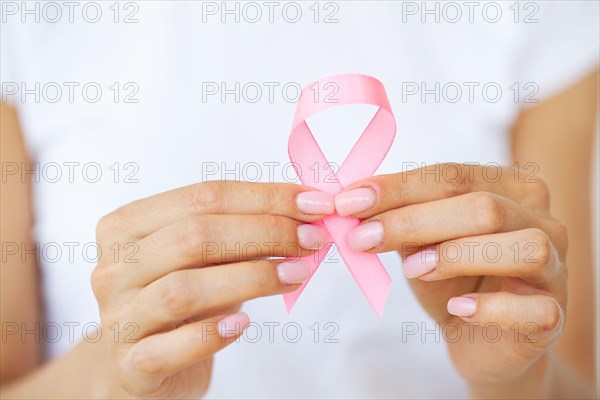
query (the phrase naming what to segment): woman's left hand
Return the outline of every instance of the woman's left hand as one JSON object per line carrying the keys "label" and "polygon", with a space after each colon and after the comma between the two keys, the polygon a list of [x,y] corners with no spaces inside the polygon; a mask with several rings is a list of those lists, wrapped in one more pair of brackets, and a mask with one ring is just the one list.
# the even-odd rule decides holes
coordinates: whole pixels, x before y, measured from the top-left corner
{"label": "woman's left hand", "polygon": [[530,171],[519,170],[513,167],[485,167],[468,164],[439,164],[403,173],[375,176],[351,185],[336,197],[336,210],[341,215],[353,215],[364,220],[346,237],[351,248],[372,253],[398,251],[404,259],[404,272],[421,304],[440,325],[454,363],[460,374],[475,386],[519,381],[538,366],[545,365],[543,357],[561,334],[565,320],[567,277],[565,262],[567,247],[567,232],[565,226],[550,216],[548,187],[540,177],[528,177]]}

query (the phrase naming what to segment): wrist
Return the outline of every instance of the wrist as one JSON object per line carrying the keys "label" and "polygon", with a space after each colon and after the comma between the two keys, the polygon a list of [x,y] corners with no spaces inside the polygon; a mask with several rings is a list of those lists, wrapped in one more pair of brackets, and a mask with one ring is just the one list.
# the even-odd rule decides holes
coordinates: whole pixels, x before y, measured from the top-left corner
{"label": "wrist", "polygon": [[116,380],[113,374],[113,366],[111,357],[112,351],[110,344],[104,337],[96,343],[86,343],[93,358],[96,362],[94,368],[93,380],[91,384],[92,398],[101,399],[129,399],[134,398],[122,389]]}
{"label": "wrist", "polygon": [[501,381],[469,383],[470,390],[472,398],[478,399],[503,398],[509,399],[538,398],[566,399],[570,398],[595,399],[595,384],[586,381],[553,350],[549,350],[521,374]]}
{"label": "wrist", "polygon": [[553,366],[554,364],[552,354],[546,353],[532,363],[529,367],[519,374],[502,380],[485,382],[469,382],[469,387],[472,398],[479,399],[504,398],[508,399],[537,398],[546,398],[551,397],[551,382],[553,374]]}

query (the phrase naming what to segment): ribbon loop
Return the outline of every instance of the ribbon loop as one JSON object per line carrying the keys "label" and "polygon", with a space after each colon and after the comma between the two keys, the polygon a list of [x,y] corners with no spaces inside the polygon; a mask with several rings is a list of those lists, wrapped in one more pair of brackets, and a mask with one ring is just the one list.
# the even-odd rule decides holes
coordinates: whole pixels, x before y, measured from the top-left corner
{"label": "ribbon loop", "polygon": [[[357,74],[344,74],[321,79],[305,87],[302,91],[297,106],[288,145],[289,158],[295,166],[303,184],[334,195],[340,192],[347,186],[357,181],[373,175],[390,149],[396,132],[396,123],[383,84],[373,77]],[[318,178],[312,183],[301,174],[315,164],[325,167],[329,164],[306,122],[310,116],[330,108],[350,104],[367,104],[379,107],[377,111],[335,175],[337,179],[329,180]],[[346,244],[346,234],[359,224],[359,219],[351,217],[342,217],[335,214],[315,223],[326,229],[330,238],[329,243],[335,243],[341,256],[361,290],[378,317],[382,315],[391,283],[391,279],[377,256],[373,254],[353,251]],[[316,253],[303,259],[311,267],[312,276],[331,247],[331,244]],[[298,290],[284,295],[286,306],[289,312],[310,279],[309,278]],[[315,85],[326,90],[334,89],[329,97],[322,99],[315,99],[313,89]]]}

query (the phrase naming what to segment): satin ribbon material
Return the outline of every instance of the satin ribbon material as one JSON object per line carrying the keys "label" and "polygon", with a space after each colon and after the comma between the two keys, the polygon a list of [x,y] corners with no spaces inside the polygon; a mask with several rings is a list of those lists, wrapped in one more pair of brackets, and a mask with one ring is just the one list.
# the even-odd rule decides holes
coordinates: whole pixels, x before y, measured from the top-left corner
{"label": "satin ribbon material", "polygon": [[[324,78],[307,86],[302,91],[297,105],[288,145],[289,156],[303,184],[334,195],[350,184],[373,175],[387,154],[395,137],[396,123],[383,84],[373,77],[356,74],[346,74]],[[334,213],[315,223],[325,229],[329,236],[327,247],[302,259],[311,267],[311,279],[334,242],[338,251],[350,272],[377,316],[381,319],[391,284],[391,279],[377,255],[363,252],[352,251],[347,244],[346,239],[347,233],[359,224],[359,219],[352,217],[342,217]],[[315,163],[320,168],[330,165],[305,121],[311,116],[330,108],[350,104],[366,104],[380,107],[334,176],[338,179],[331,179],[331,174],[306,174]],[[286,307],[289,313],[310,279],[297,290],[284,295]],[[315,99],[315,83],[318,89],[329,92],[334,89],[332,95]]]}

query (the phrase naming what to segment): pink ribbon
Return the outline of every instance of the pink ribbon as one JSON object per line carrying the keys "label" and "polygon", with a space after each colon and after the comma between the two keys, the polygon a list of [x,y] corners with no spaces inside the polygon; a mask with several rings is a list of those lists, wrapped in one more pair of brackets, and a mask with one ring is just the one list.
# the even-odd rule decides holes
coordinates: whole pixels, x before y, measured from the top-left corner
{"label": "pink ribbon", "polygon": [[[327,193],[338,194],[345,187],[357,181],[373,175],[390,149],[396,132],[396,123],[383,84],[373,77],[355,74],[345,74],[322,79],[307,86],[303,89],[297,105],[288,145],[289,156],[302,183]],[[391,279],[377,255],[368,253],[352,251],[348,246],[346,240],[347,233],[359,224],[359,219],[352,217],[343,217],[333,214],[313,224],[323,227],[329,235],[328,245],[315,254],[302,258],[311,267],[311,278],[334,243],[353,277],[378,317],[381,318],[391,284]],[[378,106],[378,110],[334,176],[338,179],[331,179],[331,174],[306,174],[310,167],[316,164],[318,168],[326,168],[329,164],[308,126],[305,119],[323,110],[347,104],[368,104]],[[286,307],[289,313],[310,279],[297,290],[284,295]],[[307,180],[307,175],[314,176],[314,181]]]}

